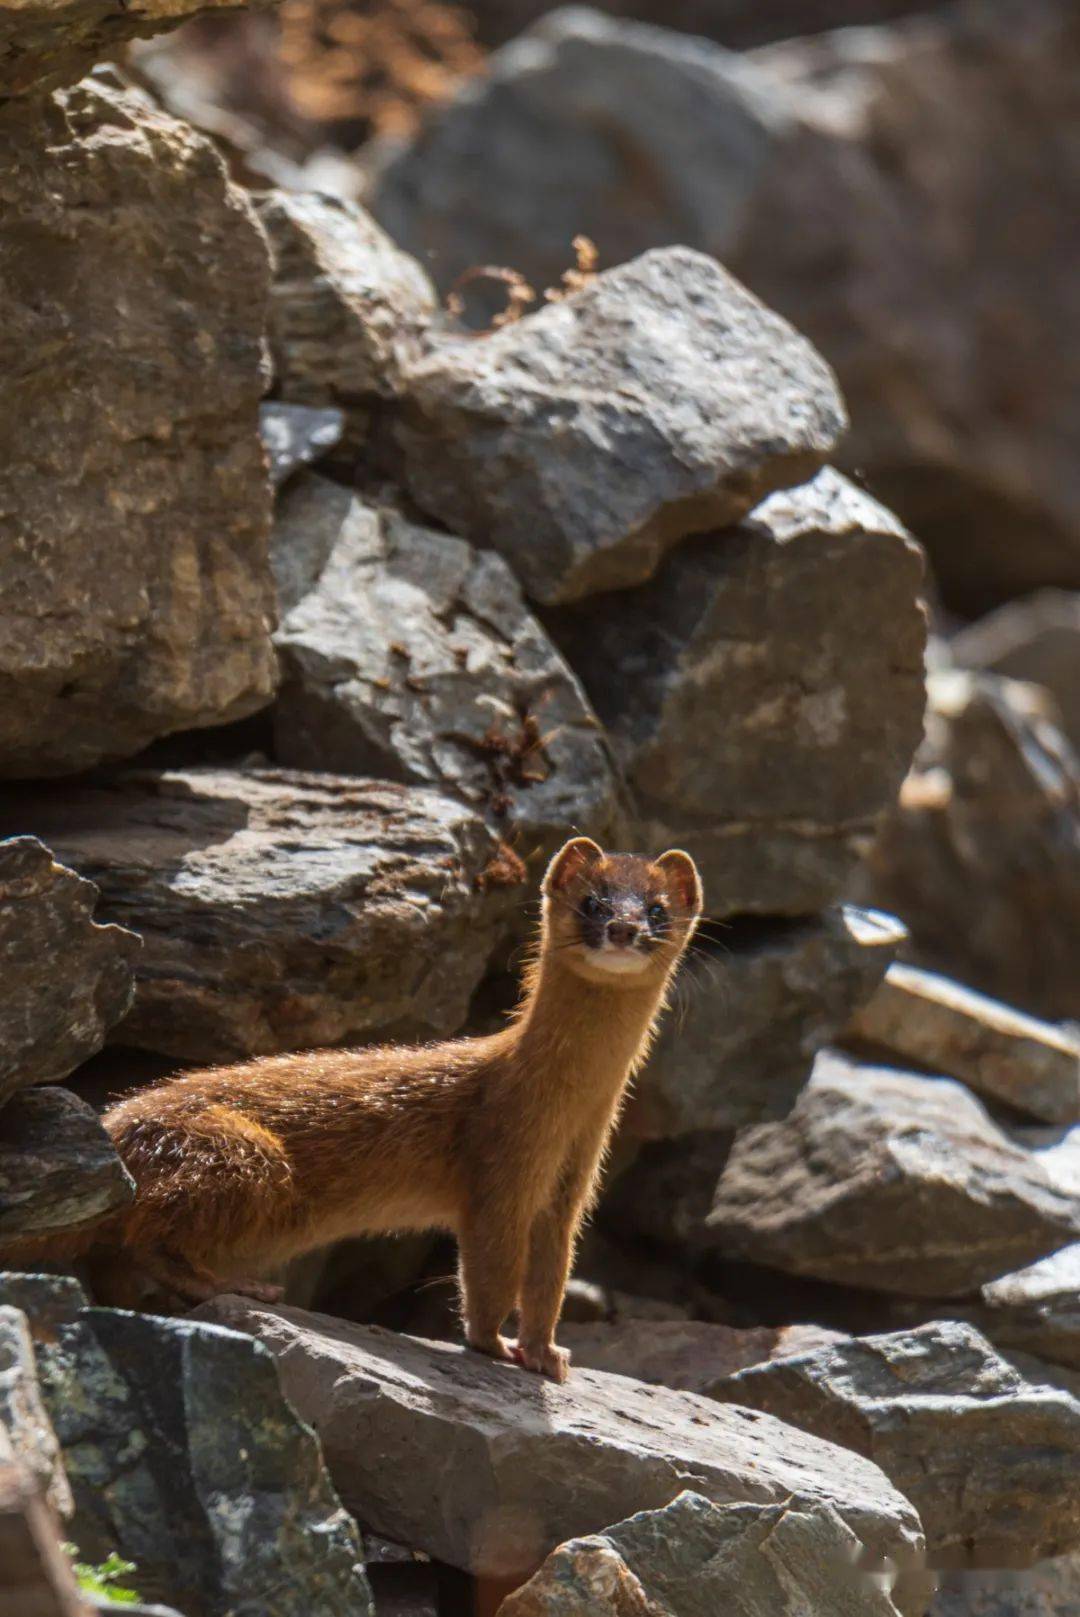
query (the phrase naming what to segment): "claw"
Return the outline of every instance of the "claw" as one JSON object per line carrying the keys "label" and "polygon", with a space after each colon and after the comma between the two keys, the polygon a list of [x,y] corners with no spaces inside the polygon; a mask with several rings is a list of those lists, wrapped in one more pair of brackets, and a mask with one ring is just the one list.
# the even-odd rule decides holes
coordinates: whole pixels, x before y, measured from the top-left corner
{"label": "claw", "polygon": [[512,1344],[512,1356],[518,1364],[530,1371],[541,1374],[561,1384],[568,1379],[571,1352],[550,1342],[536,1347],[519,1342]]}

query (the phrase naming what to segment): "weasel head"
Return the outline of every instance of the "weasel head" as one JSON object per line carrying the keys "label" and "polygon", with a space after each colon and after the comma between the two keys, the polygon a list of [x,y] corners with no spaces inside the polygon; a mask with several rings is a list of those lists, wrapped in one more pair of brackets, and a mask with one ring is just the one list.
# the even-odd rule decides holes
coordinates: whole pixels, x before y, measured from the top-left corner
{"label": "weasel head", "polygon": [[689,943],[701,915],[703,896],[699,875],[691,857],[674,849],[654,860],[637,854],[607,854],[589,838],[574,838],[553,858],[543,881],[542,956],[551,953],[576,974],[592,982],[613,987],[639,987],[668,975]]}

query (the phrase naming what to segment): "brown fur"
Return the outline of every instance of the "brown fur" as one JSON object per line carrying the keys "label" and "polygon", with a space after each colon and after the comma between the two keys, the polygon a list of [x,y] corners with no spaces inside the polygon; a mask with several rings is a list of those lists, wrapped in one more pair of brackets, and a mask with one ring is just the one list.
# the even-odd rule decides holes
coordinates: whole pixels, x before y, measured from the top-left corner
{"label": "brown fur", "polygon": [[[463,1314],[469,1344],[563,1379],[568,1358],[553,1342],[578,1228],[594,1197],[609,1134],[628,1081],[644,1060],[671,976],[701,913],[700,884],[689,856],[674,852],[653,863],[631,856],[604,856],[594,843],[579,837],[560,850],[545,876],[541,932],[512,1024],[494,1035],[421,1047],[313,1050],[187,1074],[141,1091],[109,1110],[103,1121],[138,1188],[133,1205],[72,1244],[92,1257],[96,1288],[111,1301],[133,1305],[146,1278],[189,1301],[247,1284],[244,1278],[347,1235],[435,1228],[452,1230],[459,1241]],[[650,903],[661,901],[671,917],[665,932],[641,947],[641,971],[606,972],[586,938],[579,908],[586,893],[615,893],[622,914],[643,918]],[[500,1326],[520,1306],[518,1344],[504,1342]],[[72,1256],[60,1237],[52,1251]]]}

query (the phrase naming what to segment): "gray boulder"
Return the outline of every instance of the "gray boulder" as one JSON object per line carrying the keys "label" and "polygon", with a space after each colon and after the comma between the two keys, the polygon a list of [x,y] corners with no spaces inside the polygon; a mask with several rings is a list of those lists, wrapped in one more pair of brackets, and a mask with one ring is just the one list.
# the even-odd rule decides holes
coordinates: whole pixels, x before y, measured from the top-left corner
{"label": "gray boulder", "polygon": [[737,1328],[701,1320],[657,1319],[629,1317],[617,1322],[566,1323],[565,1310],[558,1334],[559,1342],[571,1350],[573,1366],[630,1377],[638,1381],[695,1393],[706,1393],[718,1380],[739,1370],[783,1356],[796,1355],[840,1338],[838,1333],[813,1325]]}
{"label": "gray boulder", "polygon": [[1080,1033],[1069,1027],[1036,1019],[941,976],[908,964],[892,964],[878,990],[852,1017],[844,1041],[955,1077],[983,1096],[1051,1124],[1080,1122]]}
{"label": "gray boulder", "polygon": [[1023,1566],[1077,1548],[1080,1541],[1080,1401],[1061,1387],[1039,1382],[1037,1364],[1029,1375],[998,1355],[982,1335],[967,1324],[949,1321],[928,1324],[914,1330],[835,1342],[806,1353],[737,1371],[710,1388],[710,1396],[739,1405],[748,1405],[872,1459],[915,1506],[925,1526],[930,1557],[946,1564]]}
{"label": "gray boulder", "polygon": [[7,1240],[73,1227],[93,1221],[133,1199],[134,1185],[92,1108],[65,1089],[48,1087],[22,1091],[0,1112],[0,1249]]}
{"label": "gray boulder", "polygon": [[596,1531],[633,1510],[666,1506],[692,1475],[697,1490],[719,1503],[799,1503],[833,1507],[870,1553],[912,1562],[922,1539],[914,1511],[867,1462],[747,1411],[723,1410],[706,1399],[582,1370],[560,1387],[452,1345],[432,1343],[288,1309],[268,1310],[225,1297],[203,1307],[199,1314],[254,1333],[276,1357],[287,1397],[321,1434],[328,1465],[346,1503],[377,1532],[462,1567],[499,1577],[530,1573],[550,1550],[570,1536]]}
{"label": "gray boulder", "polygon": [[978,1101],[959,1084],[886,1068],[871,1067],[828,1051],[818,1057],[811,1080],[786,1119],[741,1130],[717,1184],[706,1227],[711,1242],[728,1256],[766,1264],[791,1273],[920,1297],[961,1296],[1000,1275],[1066,1245],[1080,1233],[1080,1196],[1055,1183],[1039,1155],[1012,1142],[990,1119]]}
{"label": "gray boulder", "polygon": [[890,513],[829,468],[800,488],[772,495],[735,529],[682,544],[650,583],[545,619],[603,720],[639,805],[639,837],[650,845],[684,844],[702,868],[711,913],[808,914],[849,893],[862,846],[904,777],[922,730],[925,621],[919,601],[922,553]]}
{"label": "gray boulder", "polygon": [[1046,1018],[1080,1017],[1080,764],[1055,724],[1055,716],[1039,688],[990,676],[945,669],[929,676],[926,732],[912,771],[870,851],[864,896],[900,916],[910,930],[915,961]]}
{"label": "gray boulder", "polygon": [[374,1617],[359,1533],[327,1478],[317,1440],[282,1397],[272,1358],[250,1338],[212,1325],[87,1307],[77,1295],[58,1296],[50,1277],[24,1277],[10,1289],[25,1309],[35,1336],[41,1388],[61,1446],[76,1508],[69,1530],[85,1560],[98,1561],[114,1549],[137,1565],[140,1593],[210,1617],[226,1617],[240,1610],[273,1612],[276,1617]]}
{"label": "gray boulder", "polygon": [[957,666],[1033,683],[1051,692],[1063,730],[1075,752],[1080,752],[1080,592],[1044,590],[1022,599],[1007,602],[995,611],[963,628],[949,640],[949,653]]}
{"label": "gray boulder", "polygon": [[927,1617],[1076,1617],[1080,1610],[1080,1553],[1048,1560],[1030,1569],[978,1570],[965,1569],[949,1571],[942,1575],[937,1592],[928,1610]]}
{"label": "gray boulder", "polygon": [[670,545],[682,536],[735,522],[772,490],[804,481],[819,468],[847,424],[832,374],[808,343],[712,260],[685,248],[647,254],[598,277],[573,294],[482,338],[444,337],[407,375],[407,397],[395,432],[402,450],[404,481],[419,506],[457,533],[502,552],[534,600],[552,603],[636,584],[649,577]]}
{"label": "gray boulder", "polygon": [[860,1542],[829,1504],[716,1504],[697,1492],[684,1491],[663,1509],[640,1512],[598,1534],[570,1540],[554,1550],[531,1580],[502,1603],[497,1617],[718,1617],[757,1617],[761,1614],[799,1613],[799,1617],[896,1617],[897,1609],[886,1590],[859,1567]]}
{"label": "gray boulder", "polygon": [[25,1085],[61,1080],[103,1046],[108,1029],[129,1009],[134,991],[132,968],[139,945],[137,937],[119,927],[96,924],[92,918],[98,894],[93,885],[54,860],[49,850],[34,837],[18,836],[0,842],[0,1019],[0,1104]]}
{"label": "gray boulder", "polygon": [[4,1438],[9,1456],[14,1459],[60,1517],[71,1515],[73,1501],[55,1432],[44,1406],[38,1384],[34,1348],[25,1316],[16,1307],[0,1302],[0,1433]]}
{"label": "gray boulder", "polygon": [[494,946],[507,903],[525,896],[496,857],[496,842],[473,811],[432,792],[376,781],[267,769],[235,770],[208,768],[159,772],[134,769],[59,793],[26,791],[10,812],[40,828],[63,859],[96,883],[101,892],[100,913],[144,935],[135,1004],[114,1035],[120,1042],[188,1060],[209,1061],[362,1039],[442,1035],[458,1029]]}
{"label": "gray boulder", "polygon": [[983,1325],[987,1334],[1001,1346],[1023,1350],[1055,1363],[1080,1370],[1080,1244],[1072,1244],[1029,1266],[986,1283],[979,1294],[985,1311]]}
{"label": "gray boulder", "polygon": [[269,280],[267,245],[250,206],[208,140],[106,80],[94,79],[35,103],[13,102],[0,116],[0,249],[7,267],[0,297],[0,371],[6,378],[0,418],[0,778],[61,774],[134,753],[165,733],[235,720],[267,704],[274,690],[273,593],[268,556],[271,497],[257,426],[259,398],[267,381],[262,336]]}
{"label": "gray boulder", "polygon": [[295,472],[328,454],[340,441],[344,427],[344,412],[336,407],[321,408],[265,400],[260,406],[259,424],[260,436],[268,455],[271,480],[276,487],[287,481]]}
{"label": "gray boulder", "polygon": [[275,709],[275,754],[284,763],[428,785],[468,802],[525,856],[562,840],[568,826],[603,839],[615,820],[618,793],[614,767],[602,730],[575,676],[527,609],[515,579],[502,558],[412,521],[391,503],[379,503],[310,475],[286,492],[279,509],[273,551],[283,617],[275,639],[283,661],[283,687]]}
{"label": "gray boulder", "polygon": [[882,914],[841,906],[820,916],[787,921],[740,919],[729,929],[719,926],[696,951],[675,989],[675,1010],[664,1021],[647,1064],[636,1081],[622,1125],[636,1137],[650,1139],[679,1136],[703,1130],[729,1130],[786,1114],[809,1076],[815,1054],[847,1024],[853,1010],[872,995],[904,938],[904,929]]}

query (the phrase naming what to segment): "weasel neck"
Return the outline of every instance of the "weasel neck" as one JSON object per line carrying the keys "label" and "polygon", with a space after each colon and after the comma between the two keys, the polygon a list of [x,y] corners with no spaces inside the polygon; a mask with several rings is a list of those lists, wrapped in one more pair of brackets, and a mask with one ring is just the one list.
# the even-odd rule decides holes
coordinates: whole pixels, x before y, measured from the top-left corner
{"label": "weasel neck", "polygon": [[652,1029],[664,1004],[667,976],[648,973],[640,986],[609,986],[585,980],[548,953],[540,957],[516,1028],[519,1054],[530,1067],[541,1067],[554,1078],[565,1074],[577,1088],[591,1083],[604,1092],[621,1088],[648,1052]]}

